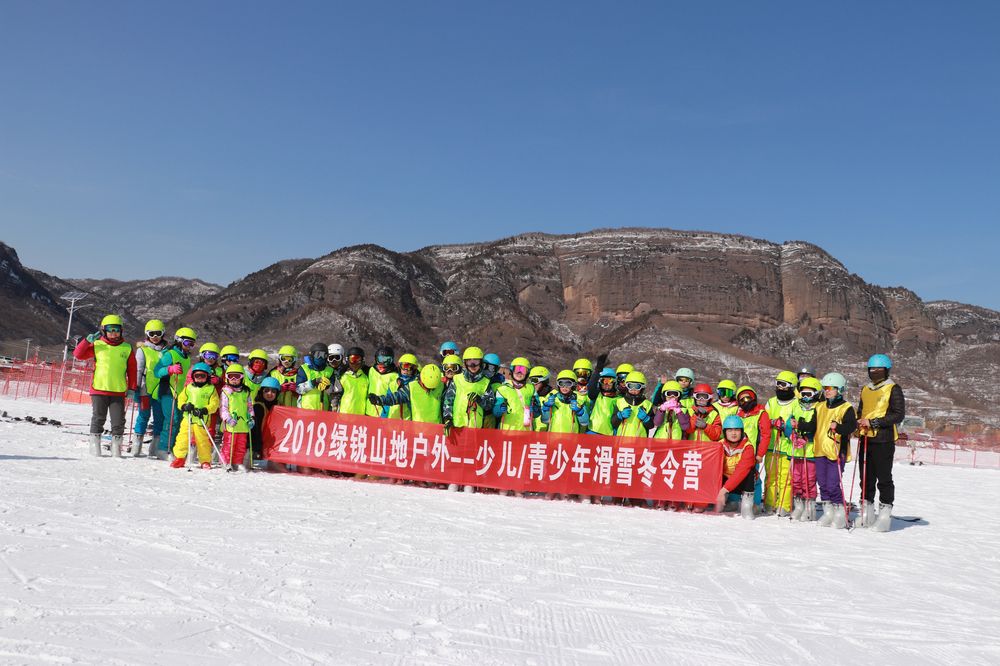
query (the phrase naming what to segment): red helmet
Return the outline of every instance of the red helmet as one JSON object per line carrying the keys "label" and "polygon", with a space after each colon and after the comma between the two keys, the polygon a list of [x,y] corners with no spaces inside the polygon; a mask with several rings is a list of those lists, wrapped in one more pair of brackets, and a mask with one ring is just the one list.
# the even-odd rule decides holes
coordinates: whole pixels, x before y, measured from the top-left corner
{"label": "red helmet", "polygon": [[709,384],[705,383],[698,383],[693,389],[692,393],[703,393],[714,394],[714,390]]}

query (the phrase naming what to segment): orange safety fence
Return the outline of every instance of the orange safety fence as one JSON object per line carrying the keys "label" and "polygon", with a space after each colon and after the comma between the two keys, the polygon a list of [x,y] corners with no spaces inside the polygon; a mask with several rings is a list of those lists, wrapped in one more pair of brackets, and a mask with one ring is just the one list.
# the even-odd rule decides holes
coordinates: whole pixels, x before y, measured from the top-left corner
{"label": "orange safety fence", "polygon": [[47,402],[75,403],[84,404],[90,402],[89,392],[91,387],[94,369],[93,361],[82,362],[78,361],[56,362],[48,363],[42,362],[20,361],[0,366],[0,396],[19,399],[43,400]]}

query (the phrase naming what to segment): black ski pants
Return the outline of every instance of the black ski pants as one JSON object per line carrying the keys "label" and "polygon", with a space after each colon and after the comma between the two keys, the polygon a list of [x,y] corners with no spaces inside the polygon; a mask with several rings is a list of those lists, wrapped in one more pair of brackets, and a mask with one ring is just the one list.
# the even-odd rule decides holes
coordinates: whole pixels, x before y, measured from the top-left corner
{"label": "black ski pants", "polygon": [[877,488],[880,504],[894,504],[894,485],[892,475],[892,471],[895,449],[895,442],[870,442],[866,444],[863,438],[859,441],[858,456],[859,479],[863,485],[863,500],[874,502]]}
{"label": "black ski pants", "polygon": [[90,427],[90,434],[103,434],[104,424],[110,414],[112,436],[123,436],[125,425],[125,396],[101,395],[91,395],[92,409],[92,417]]}

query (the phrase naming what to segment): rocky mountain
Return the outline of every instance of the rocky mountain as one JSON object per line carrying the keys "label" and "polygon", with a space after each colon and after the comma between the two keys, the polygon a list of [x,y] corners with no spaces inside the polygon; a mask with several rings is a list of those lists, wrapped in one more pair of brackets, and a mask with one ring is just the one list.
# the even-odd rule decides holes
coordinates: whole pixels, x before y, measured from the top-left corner
{"label": "rocky mountain", "polygon": [[952,302],[924,302],[906,288],[871,286],[819,247],[800,241],[778,244],[742,236],[660,229],[609,229],[574,235],[525,234],[488,243],[429,247],[401,254],[371,244],[342,248],[317,259],[286,259],[224,287],[177,279],[136,282],[73,280],[65,282],[39,273],[38,283],[92,290],[104,310],[126,310],[137,327],[148,317],[168,318],[170,327],[193,325],[205,339],[273,350],[288,342],[303,350],[316,341],[362,345],[370,353],[384,342],[429,360],[442,340],[476,343],[507,358],[520,353],[558,370],[577,357],[610,350],[612,362],[633,361],[651,377],[688,365],[710,382],[726,377],[768,388],[777,370],[811,364],[821,372],[837,369],[849,377],[853,396],[864,379],[864,361],[875,351],[892,353],[898,365],[893,374],[906,386],[912,414],[926,417],[931,427],[1000,427],[1000,414],[991,407],[992,379],[1000,368],[1000,312]]}

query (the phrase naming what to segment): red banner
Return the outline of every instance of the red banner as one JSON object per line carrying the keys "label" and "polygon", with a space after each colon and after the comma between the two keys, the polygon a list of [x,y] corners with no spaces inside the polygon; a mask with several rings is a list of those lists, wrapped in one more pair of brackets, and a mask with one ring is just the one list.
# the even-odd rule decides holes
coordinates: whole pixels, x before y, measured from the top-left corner
{"label": "red banner", "polygon": [[595,435],[569,435],[468,428],[451,430],[447,435],[441,425],[333,413],[278,406],[271,412],[264,435],[264,456],[274,462],[374,476],[517,491],[622,497],[701,503],[713,503],[722,483],[723,454],[720,444]]}

